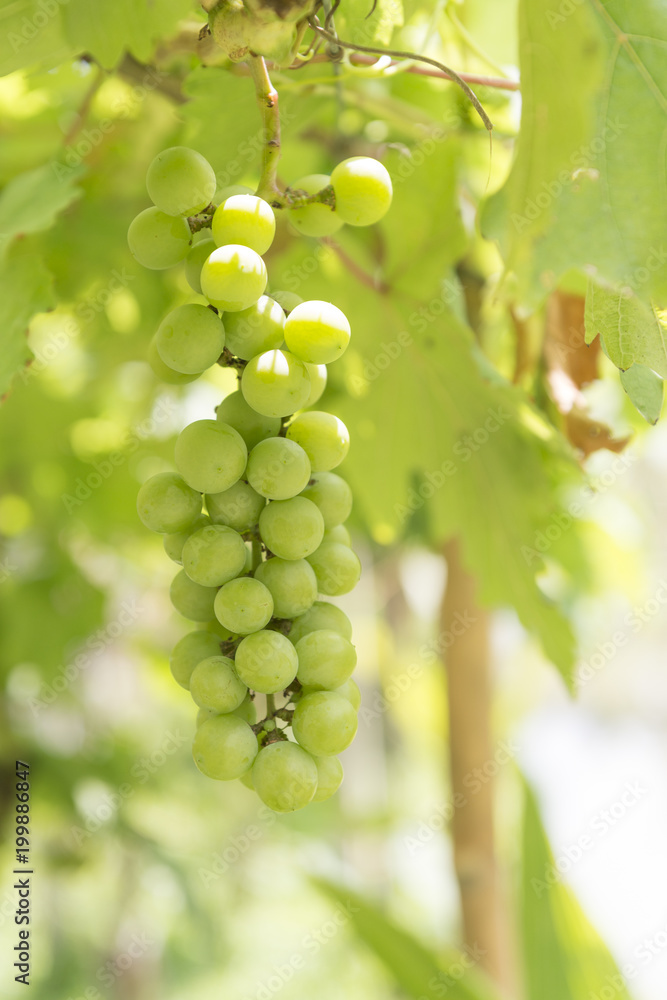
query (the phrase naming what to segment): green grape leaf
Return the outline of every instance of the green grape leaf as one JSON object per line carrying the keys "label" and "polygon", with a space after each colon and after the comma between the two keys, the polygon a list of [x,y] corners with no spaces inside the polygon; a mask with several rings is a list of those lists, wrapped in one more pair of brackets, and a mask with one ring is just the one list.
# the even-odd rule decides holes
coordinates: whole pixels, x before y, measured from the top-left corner
{"label": "green grape leaf", "polygon": [[604,344],[605,351],[612,362],[622,371],[637,363],[647,366],[663,377],[667,377],[667,332],[652,307],[628,289],[617,291],[590,281],[587,288],[585,314],[586,339],[589,344],[599,333]]}
{"label": "green grape leaf", "polygon": [[621,385],[635,407],[648,423],[656,424],[661,414],[664,391],[663,380],[653,371],[647,367],[639,364],[635,364],[626,371],[621,371],[620,376]]}
{"label": "green grape leaf", "polygon": [[[574,652],[572,633],[561,613],[544,596],[534,578],[543,563],[536,546],[560,515],[548,466],[561,467],[563,478],[576,475],[563,454],[557,436],[520,392],[491,376],[468,330],[451,314],[441,316],[401,346],[401,337],[409,328],[410,314],[387,302],[381,316],[382,339],[361,367],[361,379],[368,378],[368,392],[358,397],[359,381],[351,374],[351,388],[358,395],[336,403],[343,417],[353,428],[354,445],[346,470],[376,538],[381,541],[397,537],[409,523],[413,513],[425,508],[434,541],[461,534],[466,565],[479,579],[481,600],[489,605],[512,603],[525,627],[539,636],[545,651],[569,684]],[[369,325],[374,321],[370,311],[361,315]]]}
{"label": "green grape leaf", "polygon": [[611,990],[617,1000],[630,1000],[630,996],[617,966],[600,937],[590,923],[570,889],[564,885],[555,864],[540,818],[536,799],[526,784],[524,789],[523,864],[521,887],[521,928],[527,1000],[587,1000]]}
{"label": "green grape leaf", "polygon": [[[336,302],[352,322],[352,343],[336,369],[344,385],[329,405],[349,426],[353,445],[341,471],[354,488],[356,508],[378,542],[391,543],[413,528],[413,516],[424,515],[423,535],[435,546],[457,533],[462,539],[465,564],[479,580],[481,600],[487,605],[512,604],[527,630],[538,636],[545,651],[570,685],[574,654],[573,634],[562,612],[544,596],[535,578],[544,566],[541,551],[556,556],[555,542],[565,531],[577,533],[576,523],[557,503],[557,483],[581,482],[581,474],[564,442],[518,389],[507,384],[484,358],[463,319],[462,290],[450,267],[461,255],[466,240],[458,213],[456,177],[457,143],[442,142],[402,179],[396,161],[387,161],[396,180],[390,220],[382,232],[386,287],[380,296],[370,282],[352,279],[336,250],[321,248],[314,254],[306,248],[300,261],[281,261],[282,273],[274,266],[274,284],[311,298],[330,299],[332,286],[336,286]],[[357,268],[362,251],[356,234],[342,231],[339,238],[348,268]]]}
{"label": "green grape leaf", "polygon": [[[186,122],[185,143],[191,145],[207,157],[216,171],[219,188],[239,183],[247,179],[258,181],[262,139],[262,126],[252,82],[249,78],[237,76],[224,69],[209,67],[194,69],[184,81],[183,91],[190,99],[180,110]],[[304,172],[304,144],[299,134],[308,129],[310,123],[328,123],[329,109],[335,109],[335,97],[324,98],[295,89],[280,90],[282,143],[281,176],[294,180]],[[212,120],[216,122],[216,128],[209,127]],[[331,116],[332,125],[336,116]]]}
{"label": "green grape leaf", "polygon": [[51,284],[51,276],[39,259],[31,255],[11,257],[0,263],[0,278],[4,292],[0,300],[0,337],[2,344],[0,355],[0,397],[6,394],[16,373],[24,369],[26,364],[32,356],[27,341],[27,327],[32,316],[53,306],[54,302]]}
{"label": "green grape leaf", "polygon": [[0,77],[23,67],[43,63],[51,68],[71,56],[72,50],[63,33],[61,18],[62,0],[17,0],[0,6]]}
{"label": "green grape leaf", "polygon": [[[313,879],[314,883],[325,895],[339,906],[349,919],[357,935],[379,958],[405,994],[415,1000],[429,1000],[446,994],[453,1000],[498,1000],[498,995],[486,978],[474,967],[475,954],[468,956],[463,963],[460,954],[452,950],[440,958],[428,950],[419,940],[387,918],[381,908],[370,903],[352,891],[323,879]],[[456,969],[456,974],[448,973],[447,969]],[[466,971],[461,975],[460,970],[465,967]]]}
{"label": "green grape leaf", "polygon": [[[261,124],[252,82],[246,78],[235,76],[226,70],[213,67],[199,67],[188,75],[183,84],[183,92],[190,99],[181,110],[187,126],[184,141],[201,151],[210,161],[216,171],[220,188],[240,182],[246,172],[256,168],[261,146]],[[211,120],[216,120],[216,128],[210,129]]]}
{"label": "green grape leaf", "polygon": [[667,63],[664,58],[667,24],[659,3],[637,4],[629,0],[573,4],[565,13],[561,0],[523,0],[520,7],[520,55],[522,82],[522,124],[515,160],[505,185],[487,201],[482,216],[482,231],[499,241],[507,268],[516,274],[518,299],[534,308],[565,272],[575,267],[596,275],[602,282],[627,287],[659,301],[667,296],[667,253],[663,246],[667,222],[667,201],[664,196],[664,142],[667,135]]}
{"label": "green grape leaf", "polygon": [[18,175],[6,185],[0,194],[0,258],[5,254],[14,238],[49,229],[54,223],[57,216],[81,195],[81,190],[75,185],[84,169],[68,169],[67,178],[60,178],[52,165],[47,164],[31,171]]}
{"label": "green grape leaf", "polygon": [[[378,541],[391,542],[407,530],[415,514],[426,514],[429,541],[436,545],[458,532],[462,537],[465,563],[479,580],[481,601],[490,605],[512,603],[526,629],[538,635],[545,651],[570,685],[574,654],[573,634],[562,613],[544,596],[535,579],[543,564],[541,553],[553,547],[549,539],[577,529],[571,517],[560,508],[554,494],[555,481],[579,480],[579,473],[556,434],[520,392],[498,378],[478,352],[471,334],[450,311],[429,320],[387,296],[379,303],[373,294],[352,286],[336,302],[355,319],[355,346],[349,348],[344,360],[346,391],[330,403],[349,427],[354,444],[342,470],[351,483],[359,511]],[[434,299],[430,308],[442,307],[442,300]]]}
{"label": "green grape leaf", "polygon": [[111,68],[118,62],[124,51],[128,50],[140,60],[146,62],[151,58],[156,41],[167,36],[175,30],[179,20],[192,13],[191,0],[117,0],[113,4],[98,3],[93,0],[70,0],[61,10],[66,37],[75,51],[91,53],[104,67]]}

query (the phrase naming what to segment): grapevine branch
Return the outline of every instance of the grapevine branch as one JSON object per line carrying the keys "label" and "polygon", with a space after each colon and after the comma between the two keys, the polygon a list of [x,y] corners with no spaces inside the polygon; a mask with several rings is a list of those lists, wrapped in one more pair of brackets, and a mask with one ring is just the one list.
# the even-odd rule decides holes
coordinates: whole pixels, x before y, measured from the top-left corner
{"label": "grapevine branch", "polygon": [[255,87],[257,102],[261,113],[263,132],[262,155],[262,170],[257,195],[272,204],[277,200],[281,202],[283,196],[277,181],[277,171],[281,153],[281,142],[278,94],[270,79],[265,60],[262,56],[251,55],[248,60]]}
{"label": "grapevine branch", "polygon": [[362,284],[381,294],[386,294],[391,290],[391,286],[387,284],[384,280],[370,274],[357,264],[354,260],[343,248],[343,247],[330,237],[324,237],[321,242],[330,247],[339,258],[348,271]]}
{"label": "grapevine branch", "polygon": [[466,95],[482,120],[486,129],[491,132],[493,128],[493,124],[472,89],[460,75],[453,70],[437,60],[416,53],[400,50],[386,49],[344,41],[321,26],[315,17],[310,17],[309,23],[313,31],[332,45],[353,51],[381,55],[387,55],[393,58],[399,59],[418,60],[434,67],[460,87]]}
{"label": "grapevine branch", "polygon": [[99,67],[92,82],[85,94],[71,126],[64,137],[63,144],[66,148],[74,141],[84,124],[89,112],[96,94],[104,81],[106,75],[102,67]]}
{"label": "grapevine branch", "polygon": [[[467,73],[457,73],[458,77],[464,82],[501,90],[516,91],[520,89],[519,81],[498,77]],[[419,66],[410,66],[406,68],[406,72],[416,75],[420,75],[433,78],[452,79],[451,72],[444,72],[439,69],[430,69]],[[356,52],[350,58],[350,62],[354,65],[360,65],[371,66],[378,61],[371,55],[367,55],[361,52]],[[319,61],[325,61],[326,57],[315,56],[310,62]],[[398,60],[392,60],[390,67],[399,65]],[[410,58],[416,58],[413,54]]]}
{"label": "grapevine branch", "polygon": [[[484,779],[473,796],[469,791],[470,774],[487,774],[488,761],[495,761],[491,730],[491,682],[489,664],[488,616],[478,603],[478,584],[463,565],[459,539],[454,539],[446,544],[444,551],[448,567],[447,585],[441,610],[441,626],[444,634],[458,635],[446,655],[448,698],[451,783],[454,801],[460,800],[464,804],[453,812],[452,823],[454,862],[461,898],[464,938],[468,947],[479,947],[482,953],[481,966],[497,984],[506,987],[508,995],[515,995],[510,949],[507,934],[506,910],[494,839],[493,804],[493,781]],[[462,633],[456,622],[465,619],[471,622]]]}

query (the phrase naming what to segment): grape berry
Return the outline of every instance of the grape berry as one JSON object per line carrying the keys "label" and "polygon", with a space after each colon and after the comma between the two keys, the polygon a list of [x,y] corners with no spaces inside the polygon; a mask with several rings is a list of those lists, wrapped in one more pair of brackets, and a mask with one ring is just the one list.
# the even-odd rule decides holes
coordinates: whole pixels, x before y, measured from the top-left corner
{"label": "grape berry", "polygon": [[[192,756],[201,773],[218,780],[239,779],[275,811],[288,812],[333,796],[344,775],[337,755],[348,747],[356,733],[360,694],[351,676],[357,661],[350,622],[342,610],[317,596],[347,594],[358,582],[361,567],[344,524],[353,506],[350,487],[335,471],[349,449],[348,429],[333,413],[310,409],[326,390],[327,366],[342,355],[350,342],[350,324],[342,311],[328,301],[303,301],[289,291],[266,294],[268,272],[262,258],[273,242],[277,224],[272,206],[239,186],[216,195],[215,172],[200,154],[181,146],[160,152],[148,169],[147,188],[154,205],[140,213],[129,226],[128,243],[135,258],[149,269],[163,269],[184,261],[186,281],[201,300],[178,306],[164,318],[149,346],[148,359],[155,374],[169,384],[186,384],[217,362],[235,367],[240,387],[221,401],[214,419],[198,419],[183,429],[175,443],[175,472],[158,473],[141,485],[136,506],[144,526],[163,535],[165,553],[181,567],[170,587],[175,610],[200,626],[175,644],[170,667],[177,684],[189,690],[198,709]],[[371,225],[383,216],[392,201],[391,180],[382,164],[367,157],[354,157],[338,165],[331,175],[311,175],[296,182],[286,208],[294,232],[323,238],[344,225]]]}

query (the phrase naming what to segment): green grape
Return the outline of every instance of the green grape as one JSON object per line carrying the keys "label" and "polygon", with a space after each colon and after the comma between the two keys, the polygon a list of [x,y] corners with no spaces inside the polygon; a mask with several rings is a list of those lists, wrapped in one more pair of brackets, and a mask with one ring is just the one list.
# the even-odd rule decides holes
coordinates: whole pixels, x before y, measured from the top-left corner
{"label": "green grape", "polygon": [[327,602],[316,601],[308,611],[296,618],[292,623],[289,635],[290,640],[295,644],[304,636],[318,630],[332,630],[338,633],[348,640],[352,638],[352,626],[346,614],[339,607]]}
{"label": "green grape", "polygon": [[312,473],[311,480],[301,493],[316,504],[319,508],[324,520],[325,529],[331,529],[347,520],[352,508],[352,492],[346,481],[336,474],[331,472]]}
{"label": "green grape", "polygon": [[258,751],[257,738],[248,724],[236,715],[227,714],[217,716],[203,722],[196,732],[193,745],[193,755],[196,766],[205,775],[216,780],[230,780],[240,777],[252,766]]}
{"label": "green grape", "polygon": [[268,499],[279,500],[289,499],[304,490],[310,479],[310,463],[304,450],[294,442],[282,437],[273,437],[262,441],[253,448],[249,455],[246,472],[248,481],[255,491]]}
{"label": "green grape", "polygon": [[282,290],[271,291],[271,297],[280,304],[286,314],[288,314],[299,304],[304,300],[294,292]]}
{"label": "green grape", "polygon": [[340,786],[343,779],[343,768],[339,759],[333,755],[328,757],[314,757],[317,768],[318,776],[318,785],[316,793],[312,801],[315,802],[321,802],[326,800],[333,796]]}
{"label": "green grape", "polygon": [[170,660],[170,668],[173,676],[177,683],[186,689],[189,689],[191,675],[198,663],[211,656],[220,655],[220,639],[211,633],[204,631],[192,631],[179,640],[173,649]]}
{"label": "green grape", "polygon": [[227,490],[218,493],[206,495],[206,506],[213,523],[226,525],[239,532],[247,531],[255,525],[266,502],[265,498],[257,493],[252,487],[241,479]]}
{"label": "green grape", "polygon": [[392,199],[392,185],[390,176],[386,169],[377,159],[359,156],[347,159],[338,164],[331,175],[331,181],[335,194],[336,213],[346,223],[353,226],[369,226],[380,220],[389,209]]}
{"label": "green grape", "polygon": [[249,247],[260,255],[267,252],[274,240],[276,225],[275,216],[271,207],[265,200],[249,194],[236,194],[224,200],[215,211],[212,221],[212,235],[218,246],[233,244]]}
{"label": "green grape", "polygon": [[344,684],[339,687],[334,689],[334,693],[336,693],[347,699],[352,705],[355,711],[358,712],[361,705],[361,693],[359,688],[355,681],[350,677]]}
{"label": "green grape", "polygon": [[213,239],[209,238],[205,238],[193,246],[188,253],[185,262],[185,276],[191,288],[198,294],[202,294],[201,281],[201,271],[204,264],[217,245]]}
{"label": "green grape", "polygon": [[246,361],[261,353],[281,347],[284,337],[285,315],[281,306],[267,295],[262,295],[253,305],[241,311],[225,314],[226,345],[233,355]]}
{"label": "green grape", "polygon": [[172,217],[161,212],[154,206],[141,212],[130,224],[127,236],[129,248],[134,258],[144,267],[157,270],[169,268],[180,262],[187,255],[191,239],[190,229],[185,219]]}
{"label": "green grape", "polygon": [[206,721],[211,718],[217,717],[220,713],[208,708],[199,708],[197,712],[195,723],[195,728],[197,729]]}
{"label": "green grape", "polygon": [[230,713],[221,713],[210,708],[199,708],[196,718],[196,728],[209,719],[217,716],[221,714],[232,714],[242,719],[249,725],[254,725],[257,720],[257,714],[254,702],[249,692],[248,692],[240,706],[239,706]]}
{"label": "green grape", "polygon": [[[298,207],[289,208],[289,220],[296,231],[304,235],[319,238],[331,235],[341,228],[343,221],[336,213],[332,207],[323,203],[313,203]],[[331,184],[331,178],[326,174],[313,174],[299,179],[290,186],[292,191],[302,191],[309,195],[314,195]]]}
{"label": "green grape", "polygon": [[287,430],[288,439],[296,441],[307,453],[313,472],[329,471],[340,464],[346,456],[349,448],[349,434],[343,421],[334,415],[323,411],[309,411],[294,418]]}
{"label": "green grape", "polygon": [[213,169],[205,158],[195,150],[180,145],[162,151],[154,158],[147,171],[146,183],[149,196],[159,210],[170,216],[187,216],[196,214],[210,203],[216,191],[216,178]]}
{"label": "green grape", "polygon": [[350,745],[356,733],[358,724],[356,712],[347,699],[330,691],[318,691],[306,695],[296,705],[292,721],[292,730],[295,738],[302,747],[314,756],[331,756],[339,754]]}
{"label": "green grape", "polygon": [[254,791],[254,785],[252,777],[252,768],[244,774],[239,779],[242,784],[247,788],[252,791]]}
{"label": "green grape", "polygon": [[323,541],[328,542],[338,542],[350,546],[351,544],[351,539],[349,531],[342,523],[324,531]]}
{"label": "green grape", "polygon": [[224,641],[234,641],[240,637],[237,634],[226,628],[214,617],[202,626],[204,630],[215,635]]}
{"label": "green grape", "polygon": [[267,281],[266,267],[261,257],[250,248],[235,244],[230,244],[214,250],[203,264],[201,271],[202,294],[219,310],[232,312],[246,309],[258,300],[264,292]]}
{"label": "green grape", "polygon": [[175,609],[187,619],[198,622],[207,622],[214,616],[214,602],[216,595],[216,589],[212,587],[205,587],[190,580],[182,569],[173,579],[170,589],[170,598]]}
{"label": "green grape", "polygon": [[319,401],[326,387],[327,381],[327,369],[325,364],[313,364],[305,362],[305,366],[309,376],[311,384],[311,390],[309,396],[304,405],[305,408],[310,407]]}
{"label": "green grape", "polygon": [[361,566],[358,556],[345,544],[334,542],[325,542],[307,559],[316,574],[319,591],[323,594],[331,596],[339,596],[350,592],[358,583],[361,573]]}
{"label": "green grape", "polygon": [[317,789],[317,767],[312,757],[295,743],[284,740],[277,742],[273,742],[261,749],[257,756],[252,772],[253,786],[263,803],[276,812],[287,813],[305,807],[313,798]]}
{"label": "green grape", "polygon": [[310,394],[311,386],[309,376],[304,364],[290,352],[279,350],[271,350],[252,358],[244,369],[241,383],[243,395],[250,406],[258,412],[267,416],[276,417],[286,416],[303,407]]}
{"label": "green grape", "polygon": [[243,571],[246,563],[247,551],[244,541],[240,534],[228,526],[217,524],[210,524],[194,532],[186,541],[183,548],[183,567],[189,578],[205,587],[217,587],[231,580]]}
{"label": "green grape", "polygon": [[280,417],[269,417],[258,413],[248,405],[241,391],[237,389],[224,398],[216,409],[217,419],[230,425],[241,434],[249,451],[264,438],[277,436],[280,430],[281,422]]}
{"label": "green grape", "polygon": [[163,547],[168,557],[178,564],[182,563],[182,557],[183,547],[188,538],[196,531],[205,526],[211,523],[210,518],[204,514],[200,514],[185,531],[165,534],[163,538]]}
{"label": "green grape", "polygon": [[250,725],[254,725],[257,720],[257,713],[255,704],[253,699],[249,692],[248,692],[240,706],[233,710],[233,714],[241,718]]}
{"label": "green grape", "polygon": [[242,437],[232,427],[216,420],[198,420],[185,427],[176,440],[174,455],[177,468],[189,486],[203,493],[215,494],[226,490],[239,480],[245,469],[247,457],[247,449]]}
{"label": "green grape", "polygon": [[298,664],[297,654],[294,645],[283,635],[273,630],[262,630],[249,635],[241,641],[236,651],[235,664],[238,675],[249,688],[260,693],[271,694],[285,689],[296,677]]}
{"label": "green grape", "polygon": [[234,185],[228,185],[221,189],[217,190],[213,199],[213,203],[218,206],[228,198],[240,194],[254,194],[254,189],[246,185],[238,184]]}
{"label": "green grape", "polygon": [[259,528],[261,537],[269,551],[283,559],[290,560],[302,559],[316,550],[322,542],[324,530],[324,524],[321,513],[314,503],[301,496],[296,496],[290,499],[273,501],[264,508],[259,517]]}
{"label": "green grape", "polygon": [[255,571],[255,578],[263,583],[272,594],[275,616],[279,618],[291,618],[302,614],[312,606],[317,597],[317,580],[311,566],[305,559],[287,561],[276,557],[261,563]]}
{"label": "green grape", "polygon": [[149,530],[159,533],[171,533],[187,529],[201,513],[201,497],[198,491],[190,487],[179,474],[165,472],[154,475],[140,486],[137,498],[137,510],[140,520]]}
{"label": "green grape", "polygon": [[203,372],[217,361],[225,345],[225,331],[222,323],[217,315],[205,306],[197,304],[187,304],[178,307],[170,312],[161,323],[156,334],[156,347],[162,361],[173,370],[187,374],[195,374]]}
{"label": "green grape", "polygon": [[301,361],[317,364],[328,364],[341,357],[349,344],[351,332],[349,323],[343,312],[331,303],[318,300],[310,300],[302,303],[294,308],[286,319],[284,331],[285,339],[288,349]]}
{"label": "green grape", "polygon": [[162,360],[157,350],[156,341],[156,335],[150,341],[147,352],[147,360],[154,374],[164,382],[168,384],[180,385],[189,383],[197,379],[200,373],[194,374],[184,374],[173,370],[166,365]]}
{"label": "green grape", "polygon": [[190,680],[190,691],[194,701],[198,706],[212,709],[218,713],[229,713],[238,708],[243,702],[247,693],[247,687],[238,676],[234,667],[234,660],[219,654],[204,659],[195,667]]}
{"label": "green grape", "polygon": [[311,632],[300,639],[296,644],[296,650],[298,657],[298,679],[303,686],[313,689],[334,689],[345,683],[351,675],[357,662],[356,650],[350,642],[336,631],[329,629],[322,629]]}
{"label": "green grape", "polygon": [[274,605],[270,590],[258,579],[243,577],[231,581],[221,587],[216,596],[214,606],[215,616],[222,625],[241,636],[261,630],[269,621],[273,613]]}

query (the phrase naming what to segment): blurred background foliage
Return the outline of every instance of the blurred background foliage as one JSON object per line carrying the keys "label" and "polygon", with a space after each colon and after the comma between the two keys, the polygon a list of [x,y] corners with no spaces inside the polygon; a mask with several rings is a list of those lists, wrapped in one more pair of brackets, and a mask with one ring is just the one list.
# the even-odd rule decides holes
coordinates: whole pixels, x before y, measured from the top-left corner
{"label": "blurred background foliage", "polygon": [[[651,172],[636,149],[619,176],[619,157],[608,158],[619,239],[611,247],[596,191],[586,200],[598,152],[554,212],[518,232],[507,213],[593,136],[602,97],[633,94],[632,67],[610,55],[616,36],[594,4],[446,2],[381,0],[370,18],[362,0],[344,0],[336,21],[341,37],[427,52],[466,72],[524,81],[522,137],[515,152],[522,103],[516,89],[476,88],[495,125],[493,144],[463,94],[443,79],[321,62],[272,76],[280,93],[284,145],[280,175],[285,184],[356,153],[381,157],[395,180],[391,214],[373,231],[343,229],[333,245],[295,237],[282,219],[269,263],[270,286],[336,302],[353,321],[353,346],[335,367],[323,404],[348,422],[354,445],[342,471],[356,491],[352,527],[366,569],[360,586],[342,605],[354,621],[364,699],[359,736],[345,756],[346,782],[337,798],[291,817],[274,817],[243,787],[214,786],[195,771],[189,751],[194,712],[167,670],[168,651],[185,629],[167,601],[172,567],[135,516],[137,485],[170,465],[173,437],[186,421],[208,415],[235,381],[219,369],[183,389],[158,384],[143,356],[163,313],[193,296],[181,271],[145,272],[126,247],[127,223],[146,205],[145,168],[162,147],[188,143],[211,159],[221,186],[258,180],[259,122],[250,78],[196,38],[205,15],[189,1],[4,0],[0,5],[0,272],[3,284],[0,373],[0,652],[2,672],[3,872],[10,868],[13,757],[31,763],[34,834],[34,997],[39,1000],[258,998],[495,998],[473,949],[462,952],[449,826],[447,694],[442,663],[440,604],[448,572],[441,543],[457,533],[491,618],[494,745],[511,747],[488,768],[497,783],[497,835],[507,877],[508,935],[526,1000],[627,998],[620,965],[637,1000],[659,1000],[667,983],[665,881],[667,706],[663,673],[666,434],[660,423],[650,429],[622,390],[608,346],[589,385],[576,387],[587,436],[582,447],[552,386],[542,344],[551,293],[583,298],[591,274],[609,289],[635,266],[642,251],[622,221],[634,212],[650,246],[665,212],[664,193],[649,224],[644,204],[656,189],[658,135],[664,135],[664,98],[651,107]],[[652,373],[664,374],[652,327],[641,347],[622,345],[640,378],[634,402],[654,420],[663,398]],[[661,94],[652,3],[604,6],[645,40],[634,49]],[[6,879],[0,910],[3,997],[21,996],[12,974],[13,894]],[[563,60],[546,93],[539,76],[551,72],[554,47]],[[502,414],[499,428],[475,440],[490,413]],[[611,949],[604,946],[569,888],[574,888]],[[641,789],[629,805],[616,806],[632,781]],[[437,471],[453,459],[456,472],[437,485]],[[652,293],[663,294],[664,266],[650,282]],[[550,854],[537,801],[554,845]],[[518,371],[519,344],[530,362]]]}

